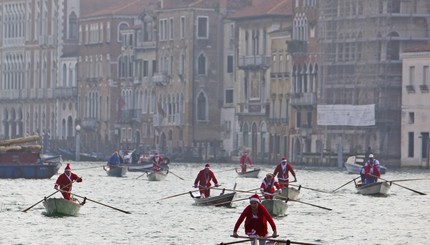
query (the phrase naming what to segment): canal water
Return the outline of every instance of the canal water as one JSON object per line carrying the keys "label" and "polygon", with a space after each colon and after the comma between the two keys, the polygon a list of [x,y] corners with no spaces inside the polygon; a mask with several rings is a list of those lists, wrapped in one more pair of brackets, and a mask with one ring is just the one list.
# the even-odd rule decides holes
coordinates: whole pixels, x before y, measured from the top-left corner
{"label": "canal water", "polygon": [[[74,184],[73,191],[77,194],[110,206],[108,207],[89,201],[81,209],[78,217],[49,217],[44,214],[44,209],[41,203],[25,213],[21,212],[54,192],[54,183],[58,175],[44,180],[0,179],[0,244],[191,244],[204,245],[236,241],[230,237],[235,223],[243,209],[248,205],[248,201],[237,201],[232,208],[195,206],[192,198],[186,193],[194,189],[192,185],[197,174],[204,164],[170,163],[171,172],[164,181],[151,182],[140,172],[129,172],[126,177],[108,177],[102,167],[103,163],[72,162],[71,166],[75,173],[83,177],[84,182]],[[297,202],[289,202],[286,216],[275,219],[280,238],[299,242],[336,245],[355,244],[429,244],[430,236],[428,229],[430,225],[430,171],[419,169],[388,169],[383,178],[388,180],[411,179],[428,179],[395,183],[429,195],[421,195],[393,184],[387,197],[374,197],[357,194],[352,182],[334,193],[325,193],[302,188],[300,201],[332,209],[332,211]],[[295,166],[299,185],[304,187],[330,192],[358,176],[345,173],[345,169],[329,168],[303,168]],[[235,185],[237,190],[247,190],[258,188],[265,173],[273,171],[274,166],[264,165],[258,179],[239,178],[234,170],[238,165],[213,163],[211,166],[222,187],[230,189]],[[248,194],[238,193],[236,199],[247,198]],[[132,213],[128,214],[116,210],[110,207],[114,207]],[[243,223],[238,234],[244,235]],[[177,194],[184,194],[171,198],[159,200]],[[213,190],[211,195],[217,195],[219,191]],[[65,164],[59,170],[64,170]]]}

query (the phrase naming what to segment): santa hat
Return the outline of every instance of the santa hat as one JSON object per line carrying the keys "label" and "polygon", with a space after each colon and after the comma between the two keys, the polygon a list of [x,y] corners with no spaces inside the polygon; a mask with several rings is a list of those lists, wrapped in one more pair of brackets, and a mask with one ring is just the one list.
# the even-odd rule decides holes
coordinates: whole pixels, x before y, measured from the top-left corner
{"label": "santa hat", "polygon": [[210,168],[210,164],[207,163],[205,166],[205,168]]}
{"label": "santa hat", "polygon": [[70,165],[69,162],[65,168],[65,171],[71,171]]}
{"label": "santa hat", "polygon": [[283,157],[282,160],[283,163],[287,162],[287,161],[286,157]]}
{"label": "santa hat", "polygon": [[250,197],[250,202],[255,201],[259,203],[261,203],[261,200],[258,194],[255,194]]}
{"label": "santa hat", "polygon": [[159,153],[155,153],[155,156],[159,156]]}

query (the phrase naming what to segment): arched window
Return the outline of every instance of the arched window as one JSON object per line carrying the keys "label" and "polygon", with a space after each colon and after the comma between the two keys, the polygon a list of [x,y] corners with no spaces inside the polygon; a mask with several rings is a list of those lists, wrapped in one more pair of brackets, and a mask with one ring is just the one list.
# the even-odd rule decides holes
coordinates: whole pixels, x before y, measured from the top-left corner
{"label": "arched window", "polygon": [[69,16],[69,29],[68,31],[69,39],[76,40],[78,37],[78,20],[76,15],[75,12],[72,12]]}
{"label": "arched window", "polygon": [[242,135],[243,133],[243,146],[248,147],[249,145],[249,130],[248,125],[246,122],[243,126]]}
{"label": "arched window", "polygon": [[117,40],[118,42],[122,42],[123,41],[123,37],[121,31],[128,28],[128,24],[126,23],[120,23],[118,26]]}

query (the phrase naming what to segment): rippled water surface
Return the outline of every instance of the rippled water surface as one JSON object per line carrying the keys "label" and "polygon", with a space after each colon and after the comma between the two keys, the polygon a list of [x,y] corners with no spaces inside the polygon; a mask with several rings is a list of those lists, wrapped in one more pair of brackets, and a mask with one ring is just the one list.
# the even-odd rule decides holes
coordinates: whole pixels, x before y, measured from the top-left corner
{"label": "rippled water surface", "polygon": [[[48,217],[44,215],[44,209],[41,203],[37,205],[26,213],[20,212],[54,192],[53,186],[58,175],[46,180],[0,179],[0,244],[203,244],[217,244],[236,240],[230,237],[235,222],[249,201],[236,201],[233,208],[195,206],[191,197],[187,194],[159,201],[155,200],[192,190],[193,180],[204,164],[170,163],[172,173],[162,182],[150,182],[138,172],[130,172],[124,178],[108,177],[102,168],[102,163],[79,162],[71,164],[73,171],[84,178],[84,182],[74,184],[74,193],[132,213],[126,214],[90,201],[82,207],[78,217]],[[393,184],[387,197],[371,197],[357,194],[353,184],[348,184],[332,195],[302,188],[300,201],[333,209],[329,211],[301,203],[289,202],[287,216],[274,219],[281,239],[289,239],[293,241],[322,244],[429,244],[430,238],[428,231],[430,226],[430,180],[398,182],[396,183],[429,195],[421,195]],[[298,181],[303,187],[331,191],[358,176],[348,174],[342,169],[301,168],[295,165]],[[262,178],[256,179],[238,178],[233,168],[239,166],[231,164],[212,164],[212,168],[223,188],[232,188],[236,182],[238,190],[249,190],[259,187]],[[382,178],[390,180],[417,178],[430,178],[430,172],[426,170],[389,170]],[[274,166],[262,166],[261,178],[267,171],[273,171]],[[236,199],[247,198],[248,194],[238,193]],[[244,235],[243,225],[238,233]],[[212,194],[217,195],[219,191],[212,190]]]}

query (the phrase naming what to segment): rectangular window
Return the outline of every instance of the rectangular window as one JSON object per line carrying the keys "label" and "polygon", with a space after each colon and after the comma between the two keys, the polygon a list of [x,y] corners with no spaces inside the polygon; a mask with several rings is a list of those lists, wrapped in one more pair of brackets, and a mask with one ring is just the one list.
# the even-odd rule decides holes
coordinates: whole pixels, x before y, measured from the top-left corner
{"label": "rectangular window", "polygon": [[174,32],[174,20],[172,16],[169,20],[170,22],[170,40],[173,40]]}
{"label": "rectangular window", "polygon": [[227,73],[233,73],[233,57],[234,56],[231,55],[227,56]]}
{"label": "rectangular window", "polygon": [[415,83],[415,68],[414,66],[410,66],[409,69],[409,84],[412,85]]}
{"label": "rectangular window", "polygon": [[208,17],[202,16],[198,16],[200,17],[197,17],[197,37],[200,38],[204,39],[208,38]]}
{"label": "rectangular window", "polygon": [[152,75],[156,74],[157,70],[157,62],[158,61],[154,60],[152,62]]}
{"label": "rectangular window", "polygon": [[180,38],[183,39],[184,39],[185,35],[185,17],[183,16],[181,16],[180,21]]}
{"label": "rectangular window", "polygon": [[308,112],[307,113],[307,127],[310,128],[311,128],[312,124],[312,112],[310,111]]}
{"label": "rectangular window", "polygon": [[225,92],[225,103],[228,104],[232,104],[233,102],[233,90],[231,89],[227,89]]}
{"label": "rectangular window", "polygon": [[409,112],[408,123],[410,124],[414,124],[414,112]]}
{"label": "rectangular window", "polygon": [[422,132],[421,135],[422,139],[422,143],[421,156],[423,158],[427,158],[427,151],[428,147],[429,133],[427,132]]}
{"label": "rectangular window", "polygon": [[299,110],[296,114],[296,128],[300,128],[301,126],[301,113]]}
{"label": "rectangular window", "polygon": [[423,69],[423,84],[427,85],[429,81],[429,66],[424,66]]}
{"label": "rectangular window", "polygon": [[413,158],[414,156],[414,134],[413,132],[409,132],[408,135],[408,157]]}
{"label": "rectangular window", "polygon": [[146,77],[148,76],[148,62],[149,61],[145,60],[143,62],[143,76]]}

